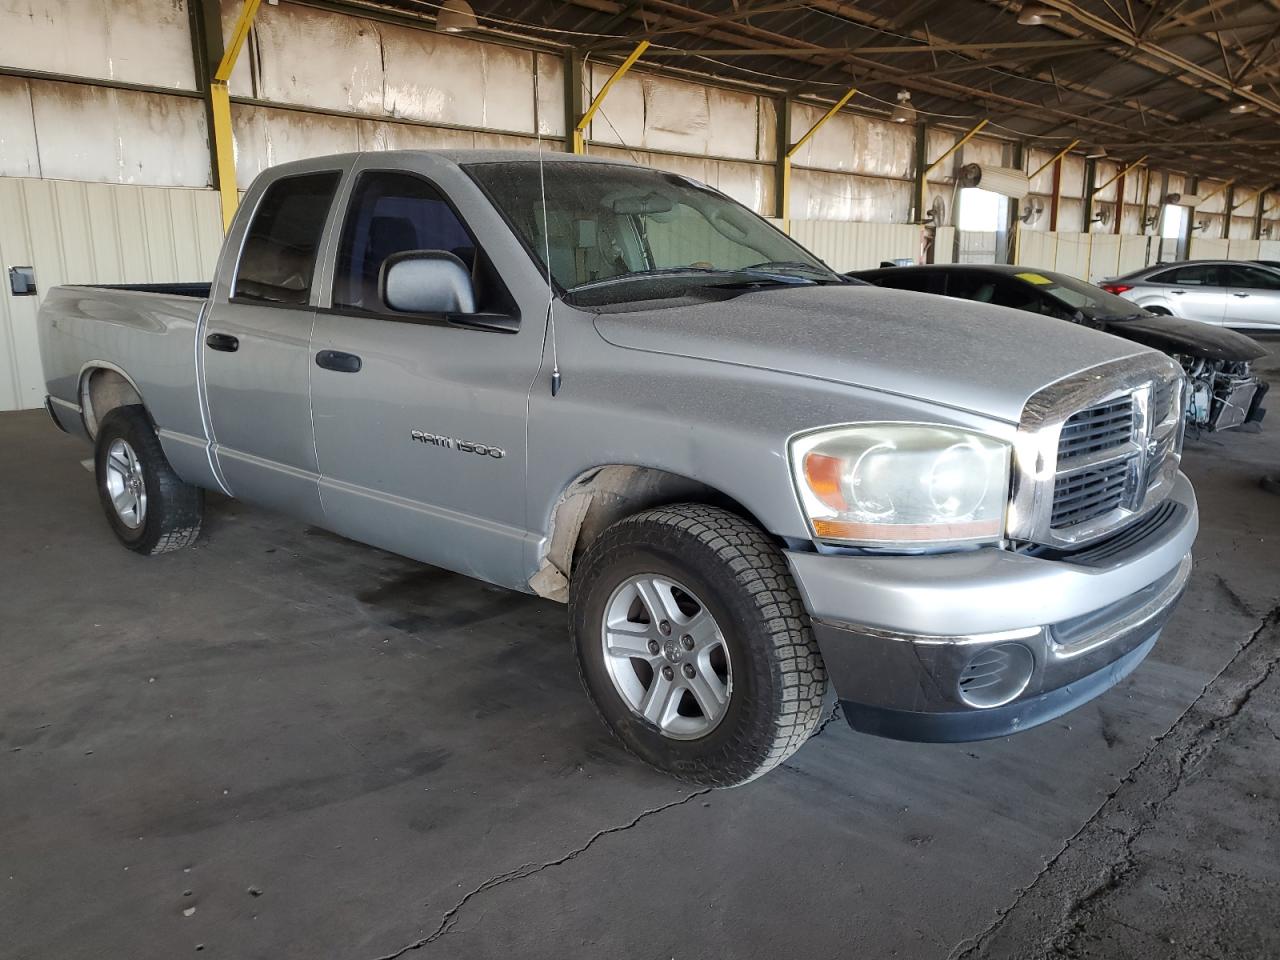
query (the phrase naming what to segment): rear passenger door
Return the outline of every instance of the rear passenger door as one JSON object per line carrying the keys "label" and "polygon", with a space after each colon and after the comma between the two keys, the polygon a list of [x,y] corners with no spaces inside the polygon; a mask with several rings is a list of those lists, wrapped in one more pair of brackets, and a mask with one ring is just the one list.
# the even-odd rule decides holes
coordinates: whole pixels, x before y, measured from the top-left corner
{"label": "rear passenger door", "polygon": [[[523,585],[527,533],[524,509],[525,432],[528,391],[540,364],[547,299],[546,288],[525,290],[526,303],[516,303],[481,240],[452,199],[460,192],[484,204],[480,214],[497,216],[465,174],[447,163],[433,174],[433,158],[417,155],[398,168],[399,159],[369,154],[357,165],[337,243],[328,305],[317,313],[311,358],[313,418],[326,526],[339,533],[413,558],[509,586]],[[409,250],[446,250],[471,269],[479,309],[509,321],[506,329],[484,329],[463,325],[466,318],[406,314],[391,310],[380,298],[379,279],[389,258]],[[334,355],[353,359],[335,366]]]}
{"label": "rear passenger door", "polygon": [[1188,264],[1153,276],[1147,282],[1158,287],[1173,314],[1188,319],[1219,325],[1223,323],[1226,307],[1227,291],[1221,269],[1217,264]]}
{"label": "rear passenger door", "polygon": [[226,241],[201,346],[207,399],[217,465],[229,490],[238,498],[280,510],[313,523],[322,523],[317,466],[311,426],[309,348],[314,316],[313,283],[328,218],[343,173],[342,169],[321,169],[280,177],[247,195],[244,206],[252,212],[244,227],[239,219]]}
{"label": "rear passenger door", "polygon": [[1225,325],[1231,326],[1280,328],[1280,272],[1243,264],[1233,264],[1225,268],[1228,275],[1229,295],[1226,299]]}

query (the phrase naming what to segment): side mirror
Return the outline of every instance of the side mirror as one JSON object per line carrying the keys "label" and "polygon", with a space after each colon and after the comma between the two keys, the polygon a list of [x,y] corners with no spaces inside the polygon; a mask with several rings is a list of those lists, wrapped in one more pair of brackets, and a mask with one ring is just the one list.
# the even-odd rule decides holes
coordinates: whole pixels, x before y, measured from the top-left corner
{"label": "side mirror", "polygon": [[379,288],[381,299],[386,306],[397,312],[425,314],[471,314],[476,312],[475,295],[470,274],[461,260],[450,252],[438,250],[414,250],[401,252],[388,257],[381,269]]}

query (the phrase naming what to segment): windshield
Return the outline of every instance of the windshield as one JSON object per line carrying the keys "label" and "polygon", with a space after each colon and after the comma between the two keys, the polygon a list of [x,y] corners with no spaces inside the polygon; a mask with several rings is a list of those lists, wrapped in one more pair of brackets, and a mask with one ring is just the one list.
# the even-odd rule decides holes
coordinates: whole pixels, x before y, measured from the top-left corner
{"label": "windshield", "polygon": [[1040,271],[1017,272],[1018,278],[1035,285],[1042,291],[1072,308],[1097,317],[1130,317],[1143,313],[1142,309],[1132,302],[1112,294],[1084,281],[1065,275]]}
{"label": "windshield", "polygon": [[[476,164],[466,167],[545,270],[544,252],[549,244],[552,278],[573,301],[575,292],[661,278],[664,288],[670,289],[672,277],[685,277],[699,284],[724,283],[728,274],[745,281],[841,282],[841,278],[789,238],[743,206],[712,189],[675,174],[629,166],[560,160],[540,165],[535,160]],[[545,176],[545,226],[541,187]]]}

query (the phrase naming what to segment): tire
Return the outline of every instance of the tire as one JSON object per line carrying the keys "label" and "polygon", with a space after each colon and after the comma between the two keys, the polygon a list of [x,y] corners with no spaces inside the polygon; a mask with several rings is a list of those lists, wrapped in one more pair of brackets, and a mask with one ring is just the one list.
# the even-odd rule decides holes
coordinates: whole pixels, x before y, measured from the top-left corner
{"label": "tire", "polygon": [[[781,551],[757,526],[726,510],[701,504],[680,504],[654,509],[619,521],[603,532],[574,566],[569,602],[570,632],[584,686],[603,721],[629,752],[680,781],[723,788],[749,782],[784,761],[806,741],[821,719],[827,675],[801,599]],[[656,624],[649,609],[663,609]]]}
{"label": "tire", "polygon": [[181,481],[169,464],[154,430],[141,405],[117,407],[103,418],[96,440],[95,472],[100,500],[109,524],[119,540],[131,550],[146,555],[166,553],[188,546],[197,539],[202,522],[203,498],[201,489]]}

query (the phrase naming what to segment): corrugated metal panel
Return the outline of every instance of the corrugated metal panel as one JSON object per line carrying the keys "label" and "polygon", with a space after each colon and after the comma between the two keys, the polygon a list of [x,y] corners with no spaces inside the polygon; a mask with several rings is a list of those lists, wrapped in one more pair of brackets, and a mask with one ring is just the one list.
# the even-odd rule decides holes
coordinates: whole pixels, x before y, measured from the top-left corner
{"label": "corrugated metal panel", "polygon": [[955,228],[950,226],[936,228],[934,241],[932,263],[950,263],[954,261]]}
{"label": "corrugated metal panel", "polygon": [[1094,284],[1105,278],[1115,276],[1122,272],[1120,268],[1121,237],[1114,235],[1092,235],[1087,274],[1082,278]]}
{"label": "corrugated metal panel", "polygon": [[1154,254],[1158,245],[1152,236],[1122,236],[1118,266],[1116,275],[1123,275],[1144,268],[1154,261]]}
{"label": "corrugated metal panel", "polygon": [[[793,158],[794,165],[873,176],[906,177],[911,176],[914,160],[914,128],[842,112],[824,124]],[[810,128],[826,111],[814,106],[796,104],[793,109],[792,128],[794,136],[798,137]]]}
{"label": "corrugated metal panel", "polygon": [[1263,258],[1260,250],[1262,241],[1245,238],[1233,238],[1228,241],[1227,258],[1233,260],[1251,260]]}
{"label": "corrugated metal panel", "polygon": [[[771,110],[767,119],[758,96],[650,74],[634,69],[615,84],[590,125],[589,138],[594,141],[639,149],[647,149],[748,160],[769,158],[772,153],[762,153],[762,146],[773,141],[762,136],[762,128],[773,123]],[[600,90],[613,71],[613,67],[594,63],[590,71],[590,95]]]}
{"label": "corrugated metal panel", "polygon": [[791,177],[791,212],[793,219],[836,220],[895,223],[906,221],[911,200],[911,184],[907,182],[806,169],[793,169]]}
{"label": "corrugated metal panel", "polygon": [[1280,240],[1264,239],[1259,242],[1259,252],[1258,259],[1269,259],[1280,260]]}
{"label": "corrugated metal panel", "polygon": [[28,81],[20,78],[0,77],[0,176],[26,177],[39,175],[40,171],[35,126]]}
{"label": "corrugated metal panel", "polygon": [[917,225],[791,219],[789,234],[839,272],[877,267],[884,260],[907,258],[920,262],[922,254],[922,228]]}
{"label": "corrugated metal panel", "polygon": [[1225,259],[1228,254],[1228,241],[1219,237],[1192,235],[1189,247],[1189,259]]}
{"label": "corrugated metal panel", "polygon": [[0,78],[0,175],[40,175],[50,178],[168,186],[207,186],[211,180],[203,108],[199,100],[79,84]]}
{"label": "corrugated metal panel", "polygon": [[120,81],[192,90],[196,88],[189,28],[189,16],[185,0],[25,0],[0,4],[0,63],[11,67],[88,78]]}
{"label": "corrugated metal panel", "polygon": [[[102,283],[199,281],[211,278],[222,239],[219,200],[214,191],[157,188],[0,177],[0,265],[33,265],[39,292],[61,283]],[[44,391],[35,320],[42,297],[14,297],[9,293],[7,283],[0,295],[0,410],[38,407],[43,403]]]}

